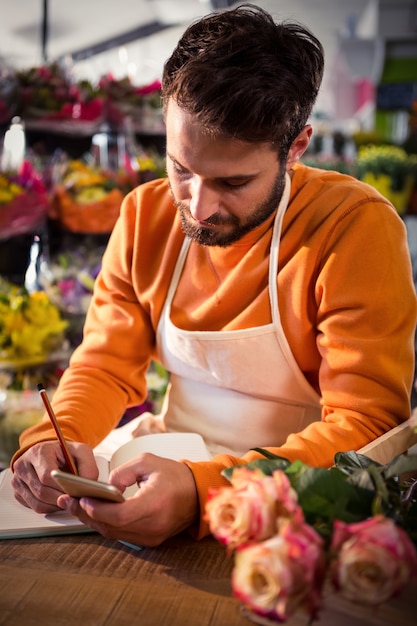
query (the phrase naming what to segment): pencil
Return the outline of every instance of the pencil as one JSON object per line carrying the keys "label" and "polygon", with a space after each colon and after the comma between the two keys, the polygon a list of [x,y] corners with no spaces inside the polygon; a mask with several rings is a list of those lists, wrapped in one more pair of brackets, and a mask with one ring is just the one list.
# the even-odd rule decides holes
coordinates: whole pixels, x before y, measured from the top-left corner
{"label": "pencil", "polygon": [[45,390],[42,384],[38,384],[37,387],[42,400],[49,417],[54,428],[63,453],[67,464],[71,473],[75,475],[78,474],[77,470],[76,465],[68,447],[67,443],[62,433],[59,425],[49,400]]}

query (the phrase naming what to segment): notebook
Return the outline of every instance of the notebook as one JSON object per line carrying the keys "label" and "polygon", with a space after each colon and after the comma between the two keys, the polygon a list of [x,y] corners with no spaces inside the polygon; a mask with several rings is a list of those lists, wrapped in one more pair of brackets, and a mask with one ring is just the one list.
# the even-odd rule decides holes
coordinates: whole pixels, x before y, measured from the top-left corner
{"label": "notebook", "polygon": [[[111,469],[133,458],[142,452],[150,452],[172,460],[186,459],[190,461],[205,461],[211,458],[203,439],[200,435],[193,433],[159,433],[141,436],[130,440],[118,447],[110,454],[110,450],[120,438],[117,429],[99,446],[95,450],[95,455],[99,471],[99,480],[106,482]],[[64,511],[48,514],[40,514],[22,505],[15,499],[11,483],[12,473],[10,469],[4,469],[0,474],[0,539],[44,536],[92,532],[90,528],[81,523],[79,519]],[[135,485],[124,492],[127,497],[137,489]]]}

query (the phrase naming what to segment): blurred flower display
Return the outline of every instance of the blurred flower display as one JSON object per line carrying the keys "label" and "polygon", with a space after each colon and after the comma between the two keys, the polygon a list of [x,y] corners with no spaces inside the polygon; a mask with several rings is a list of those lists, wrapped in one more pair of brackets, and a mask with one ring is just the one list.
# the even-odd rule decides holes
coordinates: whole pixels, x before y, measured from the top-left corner
{"label": "blurred flower display", "polygon": [[163,130],[161,110],[161,84],[159,80],[143,85],[135,85],[128,76],[116,78],[110,73],[104,74],[95,82],[85,79],[74,79],[72,68],[58,62],[18,69],[4,67],[0,68],[0,123],[8,123],[14,115],[18,115],[35,127],[44,128],[48,131],[48,126],[57,129],[59,123],[68,130],[86,131],[97,129],[103,123],[109,124],[111,128],[122,128],[124,116],[130,116],[137,126],[141,127],[145,116],[153,115],[158,122],[152,121],[154,129]]}
{"label": "blurred flower display", "polygon": [[0,124],[8,123],[12,118],[15,113],[17,106],[19,85],[16,73],[12,68],[0,61]]}
{"label": "blurred flower display", "polygon": [[155,361],[151,361],[146,376],[148,395],[146,399],[142,404],[128,408],[125,412],[119,424],[120,427],[134,418],[146,412],[157,414],[161,412],[162,407],[169,381],[169,374],[162,365]]}
{"label": "blurred flower display", "polygon": [[30,161],[25,159],[17,171],[0,171],[0,239],[6,239],[20,234],[33,232],[40,225],[47,215],[49,203],[49,197],[42,176]]}
{"label": "blurred flower display", "polygon": [[1,280],[0,285],[0,361],[12,364],[21,362],[26,365],[42,361],[52,352],[61,348],[64,342],[67,323],[62,317],[58,309],[51,301],[45,292],[39,291],[28,293],[25,288],[10,284]]}
{"label": "blurred flower display", "polygon": [[146,153],[138,148],[138,152],[123,158],[124,166],[113,169],[99,165],[93,157],[82,159],[69,159],[65,157],[53,166],[53,172],[49,175],[53,181],[52,190],[52,199],[49,212],[49,218],[58,221],[61,227],[73,232],[102,234],[111,232],[118,217],[123,197],[136,186],[148,180],[159,177],[164,175],[164,160],[151,150]]}
{"label": "blurred flower display", "polygon": [[114,127],[121,127],[126,116],[130,117],[133,123],[139,126],[143,126],[143,116],[149,108],[155,111],[160,110],[161,106],[161,82],[157,80],[147,85],[139,86],[135,85],[129,77],[117,79],[111,74],[105,74],[100,79],[98,85],[98,92],[105,102],[106,119],[109,124]]}
{"label": "blurred flower display", "polygon": [[60,165],[61,172],[52,176],[56,181],[53,190],[53,196],[49,213],[50,218],[58,221],[61,227],[73,232],[84,233],[110,233],[118,217],[123,196],[138,184],[138,174],[134,171],[121,170],[115,171],[107,169],[79,160],[68,160]]}
{"label": "blurred flower display", "polygon": [[[56,134],[66,139],[74,137],[88,151],[73,159],[63,150],[49,151],[49,144],[27,142],[22,149],[23,163],[12,170],[10,166],[5,167],[5,137],[2,143],[0,178],[0,240],[3,245],[0,268],[0,466],[6,466],[17,447],[20,432],[41,418],[44,409],[36,388],[39,381],[53,393],[72,351],[81,341],[85,318],[108,237],[117,219],[123,197],[138,184],[165,175],[165,160],[155,148],[142,148],[134,135],[144,122],[154,124],[150,130],[163,131],[160,81],[141,86],[134,85],[128,78],[117,80],[109,74],[102,77],[97,85],[85,80],[76,81],[71,67],[57,63],[19,70],[0,67],[0,123],[5,124],[21,119],[26,141],[39,131],[48,136]],[[131,410],[135,413],[160,409],[167,385],[167,374],[158,364],[152,364],[147,374],[149,394],[144,404]],[[17,257],[12,264],[9,250],[15,251],[20,264],[16,271]],[[94,138],[106,140],[106,145],[93,142]],[[90,149],[85,145],[87,137],[91,137]],[[132,417],[127,410],[124,420]]]}
{"label": "blurred flower display", "polygon": [[302,158],[303,163],[308,166],[326,170],[338,171],[338,172],[351,175],[355,175],[355,164],[342,157],[325,155],[315,155],[307,153]]}
{"label": "blurred flower display", "polygon": [[96,89],[87,81],[76,83],[69,78],[64,68],[58,63],[49,64],[17,71],[17,77],[19,84],[19,96],[18,113],[25,119],[36,119],[64,121],[71,120],[81,122],[102,119],[103,109],[102,100],[98,97]]}
{"label": "blurred flower display", "polygon": [[67,322],[68,326],[66,334],[70,345],[74,348],[81,342],[85,317],[92,296],[95,280],[101,267],[101,260],[105,249],[105,245],[92,244],[87,237],[83,243],[72,247],[67,247],[53,255],[48,264],[48,271],[40,275],[40,283],[53,304],[57,307],[63,317]]}
{"label": "blurred flower display", "polygon": [[400,455],[385,466],[354,452],[336,454],[334,467],[327,469],[310,467],[299,461],[292,463],[261,449],[255,449],[267,457],[246,465],[225,470],[224,474],[230,481],[230,486],[211,490],[206,505],[206,517],[212,533],[234,556],[232,579],[233,595],[243,603],[243,610],[248,618],[259,624],[284,623],[296,613],[305,613],[311,622],[318,618],[324,606],[325,589],[332,588],[333,592],[364,606],[375,607],[400,594],[417,573],[417,500],[415,494],[417,482],[414,478],[406,480],[404,476],[414,476],[417,469],[417,456]]}
{"label": "blurred flower display", "polygon": [[359,148],[356,161],[357,177],[373,186],[392,202],[399,214],[404,214],[407,208],[411,193],[417,179],[417,155],[409,155],[402,147],[391,145],[364,145]]}
{"label": "blurred flower display", "polygon": [[51,398],[62,372],[55,364],[44,365],[17,372],[8,378],[14,380],[8,387],[4,372],[0,371],[0,469],[7,467],[14,453],[19,447],[19,437],[22,431],[40,421],[44,413],[44,406],[35,385],[41,380],[47,388]]}
{"label": "blurred flower display", "polygon": [[0,172],[0,205],[6,204],[26,192],[32,192],[41,195],[46,194],[46,189],[42,179],[42,175],[37,172],[32,163],[26,160],[22,164],[17,172]]}
{"label": "blurred flower display", "polygon": [[44,386],[53,390],[56,386],[69,357],[66,339],[67,322],[62,318],[58,309],[44,292],[34,292],[29,294],[25,289],[8,283],[0,278],[0,468],[6,467],[13,453],[18,447],[18,439],[22,430],[40,420],[44,411],[36,386],[41,380]]}

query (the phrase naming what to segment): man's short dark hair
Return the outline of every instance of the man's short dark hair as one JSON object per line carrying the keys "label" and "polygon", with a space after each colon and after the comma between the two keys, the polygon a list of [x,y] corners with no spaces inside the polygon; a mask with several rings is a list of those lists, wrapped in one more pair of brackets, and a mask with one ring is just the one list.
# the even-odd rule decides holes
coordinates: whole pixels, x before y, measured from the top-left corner
{"label": "man's short dark hair", "polygon": [[248,142],[270,142],[276,146],[281,157],[285,157],[293,141],[305,126],[316,100],[322,79],[324,66],[323,48],[319,40],[303,25],[289,22],[276,23],[270,14],[260,8],[247,3],[232,10],[207,15],[187,28],[169,59],[165,63],[162,82],[162,92],[165,105],[172,97],[180,107],[193,115],[208,133],[226,136]]}

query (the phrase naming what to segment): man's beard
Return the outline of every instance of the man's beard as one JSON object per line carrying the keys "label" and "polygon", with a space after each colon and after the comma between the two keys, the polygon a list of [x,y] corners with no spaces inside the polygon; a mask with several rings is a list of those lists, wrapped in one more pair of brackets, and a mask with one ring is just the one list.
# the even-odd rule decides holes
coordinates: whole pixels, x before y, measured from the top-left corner
{"label": "man's beard", "polygon": [[276,179],[269,195],[262,203],[254,207],[253,211],[243,223],[237,215],[229,215],[223,216],[217,213],[215,213],[204,221],[207,223],[218,226],[225,225],[230,227],[224,231],[210,228],[197,223],[192,216],[188,207],[182,202],[176,201],[174,196],[174,202],[179,212],[183,230],[186,235],[201,245],[226,247],[234,243],[263,223],[277,208],[284,192],[285,184],[285,168],[278,175]]}

